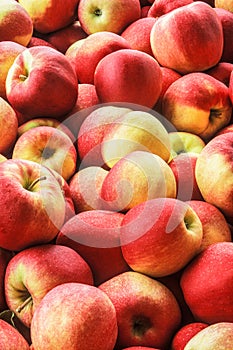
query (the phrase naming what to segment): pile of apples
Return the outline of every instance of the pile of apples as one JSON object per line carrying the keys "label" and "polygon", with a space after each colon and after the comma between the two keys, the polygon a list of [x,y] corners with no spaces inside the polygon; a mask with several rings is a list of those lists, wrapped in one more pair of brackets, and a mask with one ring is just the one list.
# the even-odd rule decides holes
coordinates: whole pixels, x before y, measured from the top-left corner
{"label": "pile of apples", "polygon": [[233,0],[49,0],[0,0],[0,298],[0,348],[4,350],[190,350],[233,350],[233,119]]}

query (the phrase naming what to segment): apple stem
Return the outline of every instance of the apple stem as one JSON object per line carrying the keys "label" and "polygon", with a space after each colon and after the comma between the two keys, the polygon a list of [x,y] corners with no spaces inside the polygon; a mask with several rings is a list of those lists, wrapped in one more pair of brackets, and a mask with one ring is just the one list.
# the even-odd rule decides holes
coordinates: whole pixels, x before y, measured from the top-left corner
{"label": "apple stem", "polygon": [[16,312],[19,313],[24,309],[24,307],[28,305],[32,300],[31,294],[22,304],[17,307]]}
{"label": "apple stem", "polygon": [[33,181],[27,189],[30,191],[39,181],[45,180],[48,178],[46,176],[42,176],[38,178]]}

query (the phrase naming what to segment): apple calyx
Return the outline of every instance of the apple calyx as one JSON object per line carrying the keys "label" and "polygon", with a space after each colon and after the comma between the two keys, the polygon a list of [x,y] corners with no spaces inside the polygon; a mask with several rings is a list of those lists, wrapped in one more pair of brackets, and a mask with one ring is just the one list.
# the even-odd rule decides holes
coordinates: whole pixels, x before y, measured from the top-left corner
{"label": "apple calyx", "polygon": [[47,179],[47,177],[46,176],[42,176],[40,177],[35,179],[27,188],[27,190],[32,191],[34,186],[39,182]]}
{"label": "apple calyx", "polygon": [[16,312],[19,313],[32,301],[32,297],[30,294],[29,297],[25,299],[23,303],[16,308]]}
{"label": "apple calyx", "polygon": [[135,317],[132,323],[132,330],[135,336],[139,337],[143,337],[146,332],[150,329],[152,325],[150,319],[147,317],[140,315],[139,315]]}
{"label": "apple calyx", "polygon": [[97,8],[96,10],[95,8],[94,15],[97,16],[98,16],[98,17],[102,15],[102,13],[101,9]]}
{"label": "apple calyx", "polygon": [[20,74],[19,77],[20,81],[24,82],[24,81],[29,77],[23,74]]}
{"label": "apple calyx", "polygon": [[220,118],[222,114],[222,111],[219,109],[211,109],[210,112],[209,119],[212,120],[214,118]]}

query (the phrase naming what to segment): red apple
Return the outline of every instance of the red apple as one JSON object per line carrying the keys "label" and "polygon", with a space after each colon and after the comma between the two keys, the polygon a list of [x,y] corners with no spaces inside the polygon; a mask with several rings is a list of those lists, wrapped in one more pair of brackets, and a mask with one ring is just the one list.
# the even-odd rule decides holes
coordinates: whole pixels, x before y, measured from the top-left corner
{"label": "red apple", "polygon": [[47,46],[55,49],[55,47],[49,43],[44,39],[34,36],[33,35],[27,46],[27,48],[33,47],[36,46]]}
{"label": "red apple", "polygon": [[14,326],[1,319],[0,320],[0,348],[6,350],[19,350],[17,349],[24,350],[29,350],[30,348],[28,343],[26,340]]}
{"label": "red apple", "polygon": [[88,350],[92,349],[99,350],[113,350],[117,336],[117,324],[115,308],[107,295],[97,287],[78,283],[66,283],[55,287],[47,293],[34,313],[31,326],[31,333],[32,343],[35,350],[43,349],[50,350],[64,349],[75,350],[79,348],[83,350]]}
{"label": "red apple", "polygon": [[1,312],[7,309],[7,306],[5,298],[4,287],[5,274],[6,268],[10,260],[13,256],[13,252],[11,251],[0,248],[0,312]]}
{"label": "red apple", "polygon": [[233,70],[233,63],[223,62],[219,62],[217,65],[211,68],[204,72],[206,73],[225,84],[227,86],[229,86],[230,77],[231,73]]}
{"label": "red apple", "polygon": [[172,340],[171,346],[171,350],[184,350],[185,346],[191,338],[195,335],[200,331],[208,326],[208,324],[199,322],[193,322],[188,324],[187,324],[180,328],[175,334]]}
{"label": "red apple", "polygon": [[182,6],[187,5],[193,3],[193,0],[156,0],[155,2],[154,0],[148,12],[148,16],[151,17],[155,17],[153,18],[159,17],[173,10]]}
{"label": "red apple", "polygon": [[0,151],[3,155],[7,155],[12,149],[13,148],[17,138],[18,124],[18,120],[16,114],[14,110],[8,102],[1,97],[0,98]]}
{"label": "red apple", "polygon": [[224,43],[223,48],[223,52],[221,57],[221,61],[224,62],[233,63],[233,50],[232,46],[233,28],[233,12],[230,11],[226,9],[222,8],[215,7],[214,9],[218,16],[222,24],[223,29]]}

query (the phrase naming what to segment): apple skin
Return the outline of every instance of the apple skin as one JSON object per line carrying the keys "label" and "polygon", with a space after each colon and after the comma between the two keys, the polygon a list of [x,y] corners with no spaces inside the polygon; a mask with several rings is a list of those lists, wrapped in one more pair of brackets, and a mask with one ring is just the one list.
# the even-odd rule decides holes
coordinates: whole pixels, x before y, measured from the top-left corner
{"label": "apple skin", "polygon": [[222,8],[228,11],[233,12],[233,5],[231,0],[215,0],[214,6],[216,7],[214,8]]}
{"label": "apple skin", "polygon": [[233,50],[232,46],[233,28],[233,12],[230,11],[223,8],[221,8],[215,7],[214,9],[218,16],[222,24],[224,40],[223,51],[220,61],[224,62],[233,63]]}
{"label": "apple skin", "polygon": [[14,110],[8,102],[1,97],[0,98],[0,153],[6,156],[13,147],[17,139],[18,124],[18,120],[16,114]]}
{"label": "apple skin", "polygon": [[151,48],[150,39],[150,33],[153,26],[156,20],[155,18],[145,17],[137,20],[132,23],[121,33],[121,37],[123,37],[129,43],[131,48],[137,50],[144,52],[152,56],[153,56],[153,53]]}
{"label": "apple skin", "polygon": [[0,194],[1,219],[0,236],[0,246],[5,249],[15,251],[19,251],[31,245],[47,243],[54,239],[64,222],[65,212],[65,201],[59,184],[55,178],[47,168],[35,162],[21,159],[9,159],[0,163]]}
{"label": "apple skin", "polygon": [[36,46],[47,46],[51,48],[56,49],[54,46],[44,39],[34,36],[33,35],[27,46],[27,48],[28,48]]}
{"label": "apple skin", "polygon": [[[162,88],[162,75],[160,67],[157,61],[150,55],[137,50],[127,49],[122,49],[108,55],[101,59],[96,68],[94,78],[94,84],[98,95],[102,103],[118,102],[133,103],[141,105],[150,108],[154,106],[158,99]],[[147,94],[142,94],[141,91],[147,91]]]}
{"label": "apple skin", "polygon": [[[233,218],[233,173],[232,169],[233,165],[233,132],[228,132],[214,137],[208,142],[199,155],[196,164],[195,174],[197,183],[204,200],[220,209],[226,218]],[[221,169],[221,171],[217,170]]]}
{"label": "apple skin", "polygon": [[0,154],[0,162],[2,162],[8,159],[4,156],[5,155]]}
{"label": "apple skin", "polygon": [[32,36],[33,32],[33,25],[31,17],[21,4],[14,0],[2,0],[0,4],[0,11],[1,15],[0,26],[0,41],[12,41],[24,46],[27,46]]}
{"label": "apple skin", "polygon": [[152,277],[162,277],[177,272],[189,263],[191,259],[197,255],[202,241],[203,234],[201,221],[193,209],[184,202],[173,198],[157,198],[141,203],[130,210],[126,213],[122,222],[121,235],[121,244],[123,256],[130,267],[134,270],[148,275]]}
{"label": "apple skin", "polygon": [[76,17],[77,8],[79,1],[77,0],[67,0],[65,3],[61,0],[55,0],[45,1],[38,7],[33,0],[18,0],[19,4],[27,11],[29,15],[32,20],[34,30],[44,34],[48,33],[53,32],[67,26],[73,22]]}
{"label": "apple skin", "polygon": [[18,56],[10,68],[6,80],[6,94],[8,100],[14,109],[33,118],[46,116],[58,118],[69,112],[75,104],[78,93],[78,84],[76,75],[70,63],[65,55],[54,49],[47,46],[37,46],[26,49]]}
{"label": "apple skin", "polygon": [[123,38],[119,35],[115,33],[105,31],[101,31],[96,33],[90,34],[83,42],[81,46],[75,47],[78,49],[67,50],[65,55],[69,59],[73,66],[76,72],[79,82],[82,83],[94,84],[94,75],[96,67],[100,60],[107,55],[113,52],[123,49],[131,49],[130,45],[127,40]]}
{"label": "apple skin", "polygon": [[169,133],[169,137],[171,148],[171,159],[181,154],[187,153],[191,156],[193,153],[198,155],[201,152],[205,145],[205,143],[202,139],[202,138],[195,134],[189,132],[175,131],[170,131]]}
{"label": "apple skin", "polygon": [[99,210],[93,210],[91,211],[81,212],[64,224],[57,236],[56,243],[70,247],[79,253],[89,265],[93,273],[94,283],[96,286],[113,277],[130,269],[123,257],[120,246],[120,227],[124,214],[109,211]]}
{"label": "apple skin", "polygon": [[230,350],[232,349],[233,335],[233,322],[219,322],[215,324],[210,325],[199,332],[191,339],[189,341],[185,346],[184,350],[193,350],[191,349],[200,350],[208,350],[219,349]]}
{"label": "apple skin", "polygon": [[223,49],[223,31],[221,22],[218,16],[212,7],[202,1],[195,1],[187,5],[175,9],[165,15],[158,18],[153,27],[151,33],[151,45],[154,56],[161,65],[173,69],[182,75],[196,71],[203,71],[217,64],[221,57]]}
{"label": "apple skin", "polygon": [[121,349],[125,347],[140,345],[164,348],[167,346],[170,339],[179,326],[181,321],[181,312],[177,300],[170,290],[166,286],[154,279],[150,277],[137,272],[129,271],[118,275],[101,284],[99,288],[109,296],[116,310],[118,326],[118,338],[116,344],[116,349]]}
{"label": "apple skin", "polygon": [[233,105],[233,72],[231,72],[229,84],[229,93],[230,99]]}
{"label": "apple skin", "polygon": [[220,130],[215,136],[217,136],[231,132],[233,132],[233,123],[230,123],[230,124]]}
{"label": "apple skin", "polygon": [[[78,283],[66,283],[55,287],[47,293],[34,313],[31,326],[31,332],[32,344],[36,350],[40,350],[44,349],[49,350],[65,349],[76,350],[78,349],[87,350],[93,349],[98,350],[113,350],[117,336],[117,324],[115,308],[107,295],[97,287]],[[56,322],[59,318],[62,322]],[[44,321],[46,318],[46,324]]]}
{"label": "apple skin", "polygon": [[102,200],[106,202],[105,208],[115,211],[127,212],[130,209],[143,202],[154,198],[165,197],[176,198],[176,183],[174,175],[168,164],[159,156],[150,152],[144,151],[133,151],[122,158],[110,169],[103,182],[100,195]]}
{"label": "apple skin", "polygon": [[24,132],[17,140],[14,146],[12,157],[14,159],[20,159],[31,160],[55,170],[67,180],[74,174],[76,167],[77,154],[76,149],[71,140],[64,132],[51,126],[37,126],[39,127],[32,128]]}
{"label": "apple skin", "polygon": [[92,34],[96,32],[107,31],[119,34],[130,24],[136,20],[140,18],[141,12],[140,0],[133,0],[126,2],[123,0],[111,0],[111,2],[103,0],[80,0],[78,8],[78,18],[83,29],[88,35]]}
{"label": "apple skin", "polygon": [[131,346],[133,347],[128,347],[121,350],[161,350],[157,348],[156,348],[141,346]]}
{"label": "apple skin", "polygon": [[220,62],[215,66],[204,72],[206,73],[225,84],[227,86],[229,86],[230,78],[231,73],[233,69],[233,63],[225,62]]}
{"label": "apple skin", "polygon": [[162,104],[162,113],[174,126],[179,131],[183,131],[193,133],[202,138],[205,142],[210,140],[215,133],[230,122],[232,111],[232,105],[229,96],[228,87],[217,79],[203,72],[193,72],[183,76],[171,84],[166,91],[163,97]]}
{"label": "apple skin", "polygon": [[204,328],[208,327],[208,324],[200,322],[194,322],[187,324],[180,328],[175,334],[172,340],[171,346],[171,350],[184,350],[185,346],[191,338]]}
{"label": "apple skin", "polygon": [[233,316],[232,287],[233,280],[232,276],[233,260],[233,242],[219,242],[210,245],[193,259],[193,260],[184,270],[182,274],[180,283],[186,302],[197,321],[211,324],[224,321],[228,322],[232,322]]}
{"label": "apple skin", "polygon": [[26,340],[20,333],[17,329],[5,321],[1,319],[0,320],[0,347],[5,350],[19,350],[17,349],[24,350],[29,350],[30,348],[28,343]]}
{"label": "apple skin", "polygon": [[159,17],[177,8],[193,3],[193,0],[169,0],[171,1],[163,0],[157,0],[152,3],[152,4],[149,11],[148,12],[148,16],[151,17],[155,17],[153,18]]}
{"label": "apple skin", "polygon": [[49,290],[62,283],[75,282],[93,285],[93,277],[91,269],[85,260],[76,252],[72,249],[63,245],[53,244],[45,244],[43,245],[37,245],[23,250],[14,256],[7,265],[5,276],[5,295],[7,304],[10,310],[14,312],[19,319],[28,327],[30,327],[32,318],[35,311],[42,299]]}
{"label": "apple skin", "polygon": [[0,312],[1,312],[7,309],[7,307],[4,290],[4,286],[5,274],[7,266],[14,254],[13,252],[2,248],[0,248],[0,292]]}

